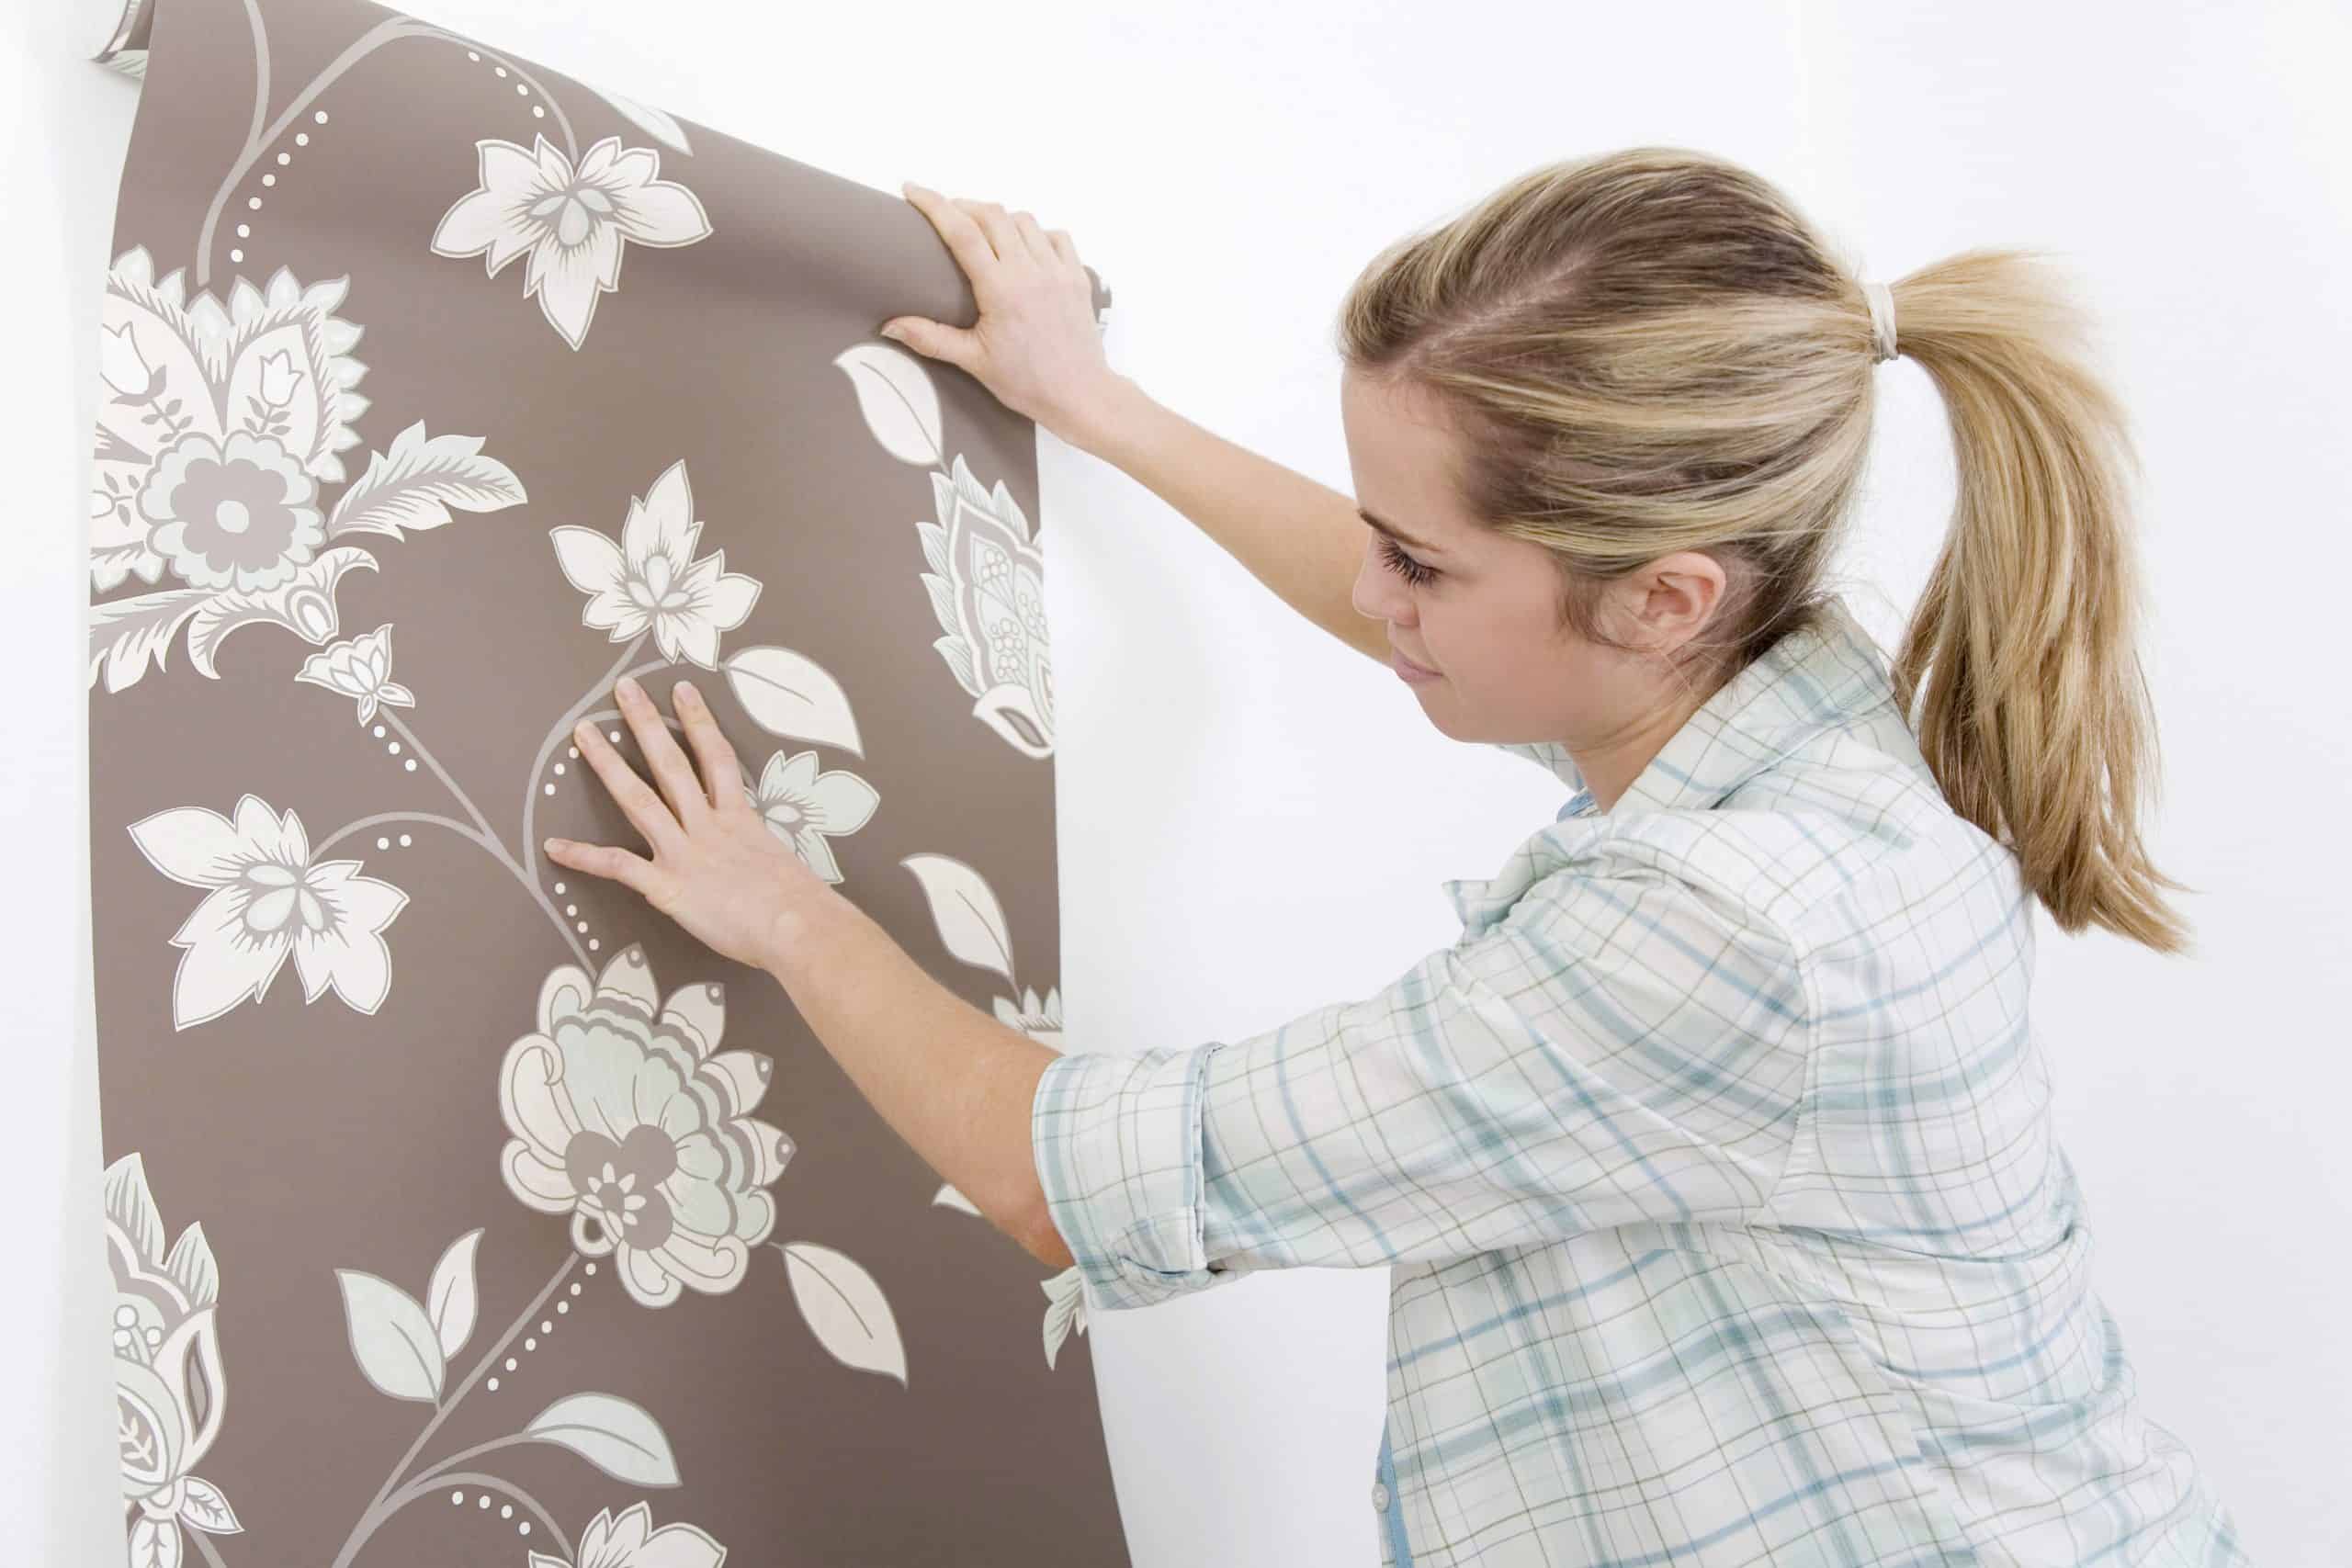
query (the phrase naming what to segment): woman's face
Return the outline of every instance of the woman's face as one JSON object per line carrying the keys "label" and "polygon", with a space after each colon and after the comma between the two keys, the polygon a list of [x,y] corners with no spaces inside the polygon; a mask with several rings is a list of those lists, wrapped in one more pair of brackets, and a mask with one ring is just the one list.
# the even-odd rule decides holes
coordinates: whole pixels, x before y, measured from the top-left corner
{"label": "woman's face", "polygon": [[[1358,502],[1371,526],[1351,600],[1359,613],[1385,622],[1394,661],[1440,732],[1466,742],[1560,740],[1587,773],[1615,750],[1633,749],[1662,724],[1675,722],[1682,694],[1657,660],[1592,643],[1557,625],[1557,559],[1544,547],[1485,527],[1466,512],[1456,492],[1458,442],[1436,398],[1414,386],[1361,378],[1351,369],[1342,377],[1342,414]],[[1720,598],[1721,570],[1708,557],[1679,551],[1611,585],[1602,621],[1617,637],[1655,647],[1670,646],[1697,628]]]}

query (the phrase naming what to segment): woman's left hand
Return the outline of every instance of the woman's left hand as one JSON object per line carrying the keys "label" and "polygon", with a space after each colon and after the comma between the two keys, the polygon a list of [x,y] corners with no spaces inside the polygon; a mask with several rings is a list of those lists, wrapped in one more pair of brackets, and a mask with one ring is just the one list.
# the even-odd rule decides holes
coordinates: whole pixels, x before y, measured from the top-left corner
{"label": "woman's left hand", "polygon": [[624,678],[616,685],[618,705],[662,792],[647,785],[593,721],[582,720],[575,728],[576,746],[653,852],[650,859],[622,848],[549,838],[544,846],[549,857],[564,866],[624,884],[719,953],[748,964],[769,968],[786,942],[794,918],[831,889],[770,829],[748,800],[735,753],[691,682],[681,680],[673,692],[677,715],[701,768],[701,776],[673,739],[657,706],[634,680]]}

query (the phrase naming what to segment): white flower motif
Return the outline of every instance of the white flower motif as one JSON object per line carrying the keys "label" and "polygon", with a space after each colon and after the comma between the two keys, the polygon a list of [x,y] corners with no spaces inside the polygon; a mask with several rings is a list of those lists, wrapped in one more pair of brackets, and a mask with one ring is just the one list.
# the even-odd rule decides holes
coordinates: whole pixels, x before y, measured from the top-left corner
{"label": "white flower motif", "polygon": [[828,842],[829,836],[842,836],[856,831],[870,819],[878,803],[878,792],[864,778],[844,770],[819,772],[818,752],[809,750],[788,756],[780,750],[771,755],[755,787],[745,794],[775,837],[793,847],[808,865],[828,883],[839,883],[843,877]]}
{"label": "white flower motif", "polygon": [[[92,479],[91,566],[94,590],[105,592],[130,575],[155,584],[167,562],[150,536],[156,525],[172,517],[232,522],[197,504],[209,495],[255,504],[242,490],[254,490],[264,506],[310,507],[316,487],[287,481],[276,490],[258,473],[197,475],[196,490],[178,506],[163,491],[153,497],[161,511],[141,508],[140,498],[175,447],[193,437],[203,441],[180,452],[182,469],[197,457],[234,469],[241,461],[273,477],[287,464],[322,484],[345,479],[342,453],[360,440],[351,424],[370,402],[354,389],[368,368],[349,355],[363,329],[335,314],[348,288],[347,276],[305,285],[281,267],[262,286],[236,277],[224,301],[205,291],[187,299],[183,270],[157,279],[150,254],[137,246],[115,259],[101,300],[100,373],[108,394],[98,400]],[[240,434],[275,444],[242,452],[231,444]],[[275,536],[267,519],[243,532]]]}
{"label": "white flower motif", "polygon": [[379,705],[414,706],[414,695],[403,685],[390,681],[391,655],[390,641],[392,625],[388,622],[364,636],[342,641],[308,656],[295,677],[357,699],[357,723],[366,727],[374,717]]}
{"label": "white flower motif", "polygon": [[663,247],[685,246],[707,236],[713,228],[698,198],[682,184],[658,179],[659,153],[649,148],[623,150],[619,137],[606,137],[591,146],[577,166],[542,134],[533,151],[497,138],[478,141],[478,188],[456,201],[440,219],[429,246],[435,254],[456,259],[487,252],[486,271],[492,277],[515,256],[528,251],[526,296],[537,296],[547,319],[575,351],[583,342],[601,294],[617,289],[625,241]]}
{"label": "white flower motif", "polygon": [[[185,626],[190,664],[208,676],[221,641],[246,625],[278,624],[316,644],[334,635],[335,582],[346,570],[375,564],[363,550],[320,547],[326,529],[317,503],[318,484],[345,478],[341,453],[360,439],[349,424],[369,403],[353,389],[367,368],[348,355],[362,329],[336,315],[348,278],[303,285],[282,267],[263,287],[237,277],[223,300],[202,291],[187,299],[183,271],[156,279],[149,253],[136,247],[116,258],[101,302],[100,373],[108,394],[99,400],[91,482],[90,554],[93,592],[106,592],[131,575],[154,585],[169,566],[181,581],[153,593],[92,603],[90,680],[105,670],[107,691],[122,690],[162,663]],[[283,391],[281,403],[268,404],[264,390]]]}
{"label": "white flower motif", "polygon": [[325,537],[322,516],[315,505],[316,481],[275,435],[237,430],[220,442],[198,431],[183,435],[160,456],[138,496],[139,513],[151,525],[146,545],[192,586],[247,592],[278,587],[313,558]]}
{"label": "white flower motif", "polygon": [[749,1115],[765,1092],[774,1068],[769,1057],[745,1050],[718,1051],[724,1022],[723,988],[715,983],[684,986],[662,1002],[641,947],[634,945],[610,961],[596,980],[573,964],[553,969],[541,986],[537,1031],[516,1039],[505,1055],[500,1081],[502,1112],[512,1134],[501,1158],[506,1182],[518,1200],[541,1213],[571,1215],[572,1245],[590,1258],[613,1255],[625,1289],[642,1304],[660,1307],[676,1299],[683,1284],[708,1293],[732,1290],[746,1275],[750,1247],[768,1235],[776,1213],[766,1187],[780,1177],[796,1146],[783,1130]]}
{"label": "white flower motif", "polygon": [[567,1565],[561,1558],[535,1551],[528,1553],[529,1568],[720,1568],[727,1549],[698,1527],[676,1521],[654,1530],[650,1524],[650,1505],[639,1501],[615,1517],[608,1509],[600,1510],[581,1535],[575,1563]]}
{"label": "white flower motif", "polygon": [[1054,717],[1049,628],[1045,613],[1042,553],[1033,540],[1030,525],[1002,480],[984,491],[960,454],[949,473],[931,475],[940,521],[916,523],[928,570],[922,578],[944,635],[933,644],[965,690],[977,698],[973,712],[1024,755],[1043,759],[1052,755]]}
{"label": "white flower motif", "polygon": [[148,252],[135,247],[115,259],[101,299],[101,380],[88,495],[92,592],[102,595],[131,577],[158,585],[169,567],[180,581],[151,592],[92,601],[89,629],[89,681],[115,693],[135,683],[185,641],[189,666],[209,679],[224,639],[249,626],[279,625],[316,646],[338,635],[337,582],[347,570],[376,568],[370,552],[334,541],[345,533],[400,534],[447,523],[450,507],[486,512],[523,501],[522,488],[503,464],[479,456],[480,439],[450,434],[426,438],[420,421],[402,432],[322,518],[319,487],[348,479],[343,454],[361,440],[352,423],[371,403],[355,389],[368,368],[350,355],[363,328],[335,314],[349,289],[347,276],[305,285],[282,266],[262,285],[235,277],[224,299],[203,291],[189,299],[183,270],[157,278]]}
{"label": "white flower motif", "polygon": [[257,796],[247,793],[235,805],[233,820],[208,808],[183,806],[153,813],[128,828],[139,850],[160,872],[184,884],[211,889],[170,941],[184,951],[174,983],[174,1027],[183,1029],[217,1018],[249,998],[258,1002],[291,953],[309,1003],[331,988],[351,1008],[372,1015],[385,998],[390,979],[390,951],[380,934],[405,904],[408,895],[387,882],[357,874],[362,863],[354,859],[312,863],[305,831],[294,811],[280,817]]}
{"label": "white flower motif", "polygon": [[166,1249],[164,1225],[151,1193],[139,1153],[116,1159],[105,1171],[106,1240],[115,1289],[110,1325],[116,1381],[116,1420],[123,1495],[139,1505],[129,1524],[132,1561],[178,1562],[183,1526],[210,1534],[235,1533],[242,1528],[221,1490],[190,1472],[217,1438],[226,1399],[215,1324],[219,1280],[216,1262],[200,1224],[189,1224]]}
{"label": "white flower motif", "polygon": [[149,365],[138,346],[131,323],[126,321],[121,325],[102,330],[100,373],[116,400],[138,402],[151,399],[161,389],[161,373]]}
{"label": "white flower motif", "polygon": [[282,407],[290,402],[301,377],[293,367],[290,353],[283,349],[263,357],[260,368],[260,397],[265,403],[274,408]]}
{"label": "white flower motif", "polygon": [[692,554],[699,531],[684,459],[667,468],[641,500],[632,497],[617,547],[611,538],[585,526],[567,525],[549,530],[560,567],[572,585],[592,596],[582,614],[583,626],[609,629],[609,641],[621,642],[650,628],[665,659],[684,657],[707,669],[717,669],[720,633],[742,625],[756,602],[763,585],[748,575],[725,571],[723,548],[696,561]]}
{"label": "white flower motif", "polygon": [[1011,998],[1001,996],[993,998],[993,1011],[999,1021],[1058,1051],[1063,1048],[1063,1021],[1058,987],[1050,987],[1042,1004],[1034,987],[1024,987],[1021,1004],[1017,1008]]}

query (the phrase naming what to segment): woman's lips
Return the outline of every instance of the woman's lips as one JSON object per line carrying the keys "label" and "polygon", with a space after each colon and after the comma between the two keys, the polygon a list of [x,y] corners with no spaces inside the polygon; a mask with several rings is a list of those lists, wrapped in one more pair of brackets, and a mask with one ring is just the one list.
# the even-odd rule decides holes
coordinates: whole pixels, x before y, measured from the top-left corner
{"label": "woman's lips", "polygon": [[1392,667],[1400,678],[1411,683],[1419,683],[1439,678],[1437,672],[1414,663],[1392,647],[1391,655]]}

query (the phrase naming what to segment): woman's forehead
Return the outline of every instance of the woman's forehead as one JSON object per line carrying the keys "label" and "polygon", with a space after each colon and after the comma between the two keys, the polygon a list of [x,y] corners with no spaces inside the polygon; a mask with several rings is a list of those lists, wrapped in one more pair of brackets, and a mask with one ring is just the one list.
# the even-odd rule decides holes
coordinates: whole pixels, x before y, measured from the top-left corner
{"label": "woman's forehead", "polygon": [[1426,549],[1459,549],[1477,532],[1462,502],[1456,483],[1459,457],[1458,438],[1431,395],[1409,385],[1368,378],[1343,378],[1342,411],[1357,501],[1370,523],[1411,546]]}

